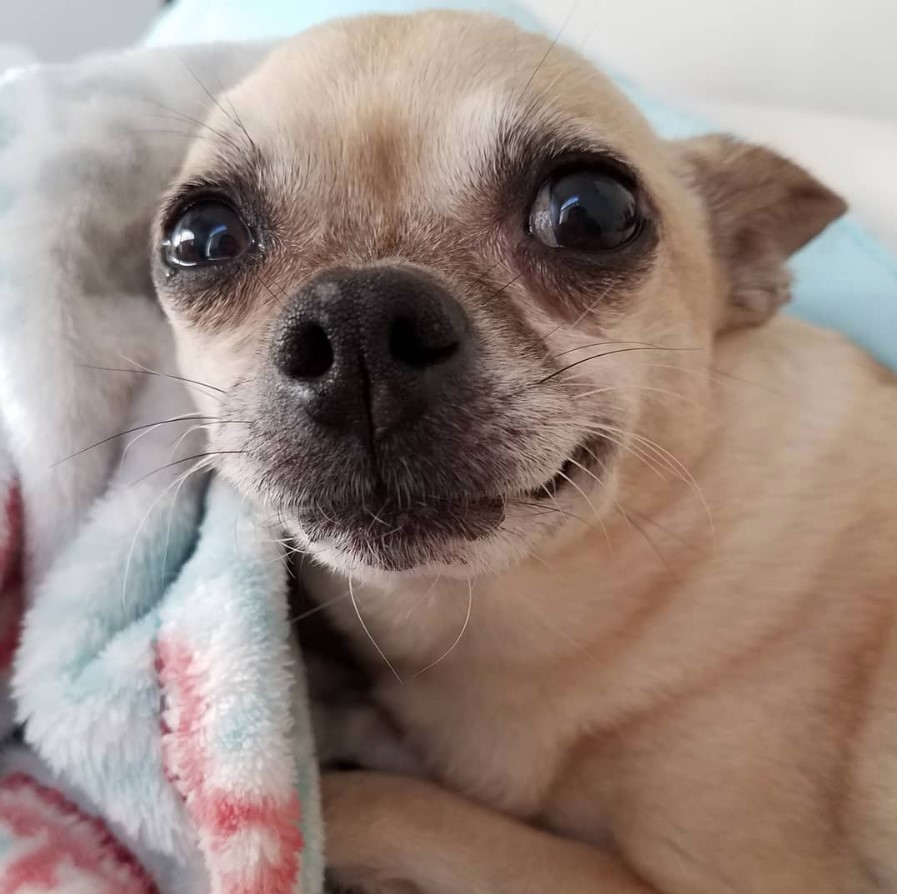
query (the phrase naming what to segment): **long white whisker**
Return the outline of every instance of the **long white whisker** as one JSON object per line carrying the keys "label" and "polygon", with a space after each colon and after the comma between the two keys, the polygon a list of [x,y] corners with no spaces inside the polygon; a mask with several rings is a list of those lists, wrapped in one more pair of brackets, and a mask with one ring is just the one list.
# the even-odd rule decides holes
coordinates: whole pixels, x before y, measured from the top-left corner
{"label": "long white whisker", "polygon": [[129,548],[122,585],[122,606],[127,607],[127,592],[131,565],[139,536],[144,526],[152,513],[172,488],[178,485],[189,476],[204,467],[204,461],[200,460],[194,466],[175,478],[166,486],[153,502],[145,513],[136,529]]}
{"label": "long white whisker", "polygon": [[469,625],[472,612],[472,594],[473,588],[472,579],[468,578],[468,602],[466,615],[461,629],[458,635],[451,645],[441,656],[419,671],[414,674],[412,678],[416,678],[434,667],[447,658],[460,642]]}
{"label": "long white whisker", "polygon": [[129,450],[142,438],[155,431],[162,425],[177,421],[187,421],[188,418],[195,418],[200,417],[204,414],[197,412],[160,421],[152,425],[147,427],[126,443],[123,449],[120,462],[124,462]]}
{"label": "long white whisker", "polygon": [[596,432],[611,443],[634,456],[643,463],[656,475],[665,482],[664,468],[670,471],[668,467],[663,466],[640,446],[630,443],[619,437],[615,437],[607,429],[594,426],[587,426],[586,430]]}
{"label": "long white whisker", "polygon": [[409,620],[413,612],[429,597],[441,580],[442,575],[442,571],[440,570],[431,585],[422,596],[414,600],[407,612],[405,617],[405,621]]}
{"label": "long white whisker", "polygon": [[297,623],[326,609],[347,599],[351,598],[351,592],[347,592],[322,603],[320,603],[296,616],[289,619],[289,624]]}
{"label": "long white whisker", "polygon": [[226,393],[223,389],[217,387],[210,384],[187,378],[155,370],[123,354],[119,354],[120,359],[135,366],[134,372],[141,372],[181,382],[188,387],[196,387],[204,389],[206,395],[220,402],[221,398],[217,395],[222,395]]}
{"label": "long white whisker", "polygon": [[695,491],[703,506],[708,519],[714,555],[717,551],[717,537],[715,524],[710,506],[702,489],[690,471],[675,455],[652,440],[633,432],[626,432],[612,426],[605,426],[608,430],[617,432],[625,436],[629,436],[638,442],[661,459],[665,459],[674,475],[678,469],[680,479],[691,486]]}
{"label": "long white whisker", "polygon": [[353,607],[363,630],[374,647],[387,666],[399,683],[403,683],[404,681],[376,641],[364,620],[361,613],[355,596],[352,578],[348,578],[349,593]]}
{"label": "long white whisker", "polygon": [[[710,415],[715,415],[709,407],[683,395],[670,390],[652,386],[640,385],[622,385],[618,386],[607,386],[597,387],[574,395],[574,399],[579,400],[605,393],[620,392],[624,393],[632,391],[655,393],[673,398],[688,404]],[[561,384],[568,387],[582,387],[592,383],[567,382]]]}

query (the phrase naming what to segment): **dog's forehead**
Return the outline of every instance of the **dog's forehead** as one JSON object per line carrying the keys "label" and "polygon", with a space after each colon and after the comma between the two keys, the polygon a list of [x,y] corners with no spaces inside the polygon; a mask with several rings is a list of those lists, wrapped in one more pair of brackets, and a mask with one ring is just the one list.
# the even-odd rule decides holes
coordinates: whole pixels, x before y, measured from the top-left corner
{"label": "dog's forehead", "polygon": [[[391,176],[400,174],[406,191],[418,174],[428,179],[428,189],[457,182],[472,170],[488,170],[499,140],[527,134],[536,139],[560,134],[606,146],[618,155],[637,158],[653,137],[641,118],[607,78],[574,53],[500,19],[472,14],[429,13],[406,17],[376,16],[333,23],[305,32],[274,51],[262,66],[230,93],[214,113],[214,130],[235,133],[234,112],[272,168],[271,175],[294,180],[307,171],[317,180],[333,178],[332,187],[350,189],[353,178],[386,190]],[[189,168],[209,166],[215,142],[199,141]]]}

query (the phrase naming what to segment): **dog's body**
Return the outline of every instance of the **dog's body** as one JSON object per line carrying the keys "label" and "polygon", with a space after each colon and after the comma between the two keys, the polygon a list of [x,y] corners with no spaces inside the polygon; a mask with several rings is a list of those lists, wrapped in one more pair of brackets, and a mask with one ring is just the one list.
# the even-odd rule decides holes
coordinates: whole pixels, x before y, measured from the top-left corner
{"label": "dog's body", "polygon": [[[197,144],[162,218],[157,283],[178,335],[185,374],[223,389],[207,410],[233,424],[212,427],[223,473],[278,514],[299,542],[329,570],[310,570],[308,584],[355,645],[375,681],[375,696],[425,780],[367,772],[327,776],[324,786],[331,868],[341,883],[443,894],[482,892],[897,892],[897,638],[892,623],[897,591],[897,388],[894,378],[840,338],[782,318],[755,329],[788,296],[782,261],[841,212],[843,203],[797,168],[765,152],[714,140],[665,145],[599,75],[571,53],[491,19],[455,14],[344,22],[305,35],[278,52],[222,105],[212,125],[228,142]],[[605,203],[585,208],[586,225],[563,232],[555,191],[576,205],[593,187]],[[393,339],[397,319],[416,335]]]}
{"label": "dog's body", "polygon": [[[462,872],[450,882],[450,856],[482,840],[469,821],[452,830],[435,806],[429,821],[435,838],[417,838],[426,819],[406,817],[386,781],[381,792],[372,784],[367,815],[358,807],[350,808],[352,778],[334,781],[346,810],[361,810],[339,856],[361,868],[370,859],[378,874],[421,881],[426,890],[761,892],[897,891],[897,636],[893,624],[897,559],[887,546],[897,536],[897,480],[891,433],[897,425],[897,394],[893,380],[841,339],[788,320],[721,339],[715,367],[718,383],[708,405],[714,428],[706,453],[691,468],[709,504],[705,507],[689,483],[676,482],[667,501],[641,506],[636,491],[620,517],[583,533],[558,554],[534,560],[495,580],[476,580],[468,631],[445,660],[415,679],[412,675],[450,645],[465,621],[467,584],[440,585],[423,602],[416,587],[355,595],[370,632],[405,681],[399,684],[386,669],[364,634],[353,637],[379,675],[381,700],[437,780],[483,803],[564,835],[610,849],[646,883],[644,888],[628,881],[618,887],[576,869],[564,876],[570,856],[539,868],[521,858],[528,846],[522,833],[517,845],[497,854],[490,881],[476,885]],[[345,631],[358,631],[352,606],[342,606]],[[377,828],[377,847],[362,847],[366,828]],[[423,859],[421,841],[432,843],[432,860]]]}

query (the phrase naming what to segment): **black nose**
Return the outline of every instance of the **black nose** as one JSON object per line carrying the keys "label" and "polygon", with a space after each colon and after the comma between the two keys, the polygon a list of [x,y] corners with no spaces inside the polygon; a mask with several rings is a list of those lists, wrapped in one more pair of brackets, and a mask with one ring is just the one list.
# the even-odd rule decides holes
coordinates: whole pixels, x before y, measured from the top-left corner
{"label": "black nose", "polygon": [[444,399],[464,372],[471,354],[467,318],[462,308],[445,287],[422,272],[394,267],[333,271],[313,281],[300,291],[285,313],[273,344],[274,363],[309,416],[318,422],[373,440],[418,418],[435,403]]}

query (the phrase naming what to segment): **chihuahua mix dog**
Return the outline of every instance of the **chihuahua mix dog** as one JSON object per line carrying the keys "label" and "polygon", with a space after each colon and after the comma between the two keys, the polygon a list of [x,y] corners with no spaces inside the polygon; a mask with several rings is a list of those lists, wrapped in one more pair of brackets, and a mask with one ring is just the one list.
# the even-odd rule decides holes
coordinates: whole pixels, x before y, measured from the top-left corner
{"label": "chihuahua mix dog", "polygon": [[159,214],[154,252],[156,288],[176,331],[184,374],[222,390],[204,409],[223,421],[209,435],[220,472],[282,523],[307,557],[306,584],[369,674],[376,710],[399,740],[384,768],[324,775],[323,792],[332,879],[355,890],[465,894],[649,894],[897,892],[897,379],[840,337],[773,314],[789,296],[785,260],[843,212],[844,202],[797,166],[768,151],[717,136],[675,143],[659,139],[610,82],[574,52],[492,17],[455,12],[340,20],[307,32],[280,47],[217,107]]}

